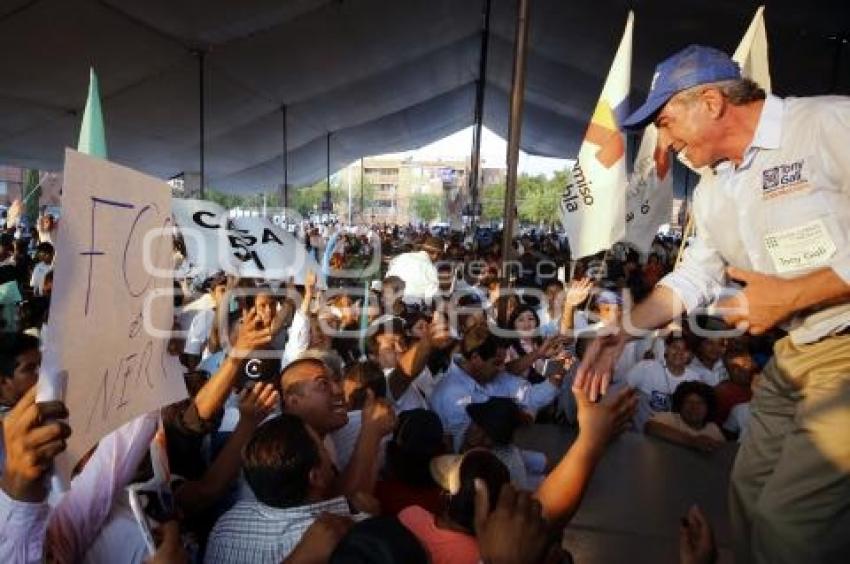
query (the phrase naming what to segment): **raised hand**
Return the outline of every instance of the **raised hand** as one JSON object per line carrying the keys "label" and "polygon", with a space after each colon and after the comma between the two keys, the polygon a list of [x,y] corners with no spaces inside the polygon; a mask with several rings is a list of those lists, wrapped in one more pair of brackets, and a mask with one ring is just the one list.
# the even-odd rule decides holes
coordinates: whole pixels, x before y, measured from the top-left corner
{"label": "raised hand", "polygon": [[236,358],[245,358],[252,352],[257,349],[262,348],[270,342],[272,337],[270,324],[263,321],[261,317],[257,312],[255,308],[251,308],[243,316],[235,341],[228,354]]}
{"label": "raised hand", "polygon": [[362,432],[372,433],[374,437],[381,438],[393,432],[396,420],[395,413],[391,405],[384,399],[376,398],[371,389],[368,389],[366,401],[365,401],[362,414]]}
{"label": "raised hand", "polygon": [[0,487],[13,499],[29,502],[40,502],[47,495],[42,478],[56,456],[67,448],[65,440],[71,435],[71,429],[66,423],[52,419],[67,418],[67,409],[60,402],[51,402],[51,413],[47,413],[47,405],[35,403],[36,386],[33,386],[4,418],[2,427],[5,450],[5,464],[0,482]]}
{"label": "raised hand", "polygon": [[585,441],[597,449],[604,448],[610,440],[625,430],[633,417],[638,403],[638,395],[630,388],[623,388],[615,393],[606,395],[600,402],[594,403],[589,396],[590,383],[586,383],[580,388],[573,387],[578,409],[579,439]]}
{"label": "raised hand", "polygon": [[481,480],[476,480],[474,525],[479,547],[481,561],[491,564],[536,564],[543,561],[552,544],[547,524],[543,518],[541,504],[527,492],[518,492],[509,484],[503,485],[495,508],[490,512],[487,485]]}
{"label": "raised hand", "polygon": [[578,280],[572,280],[569,284],[567,289],[564,303],[564,307],[573,309],[583,302],[587,299],[595,283],[589,278],[583,278]]}
{"label": "raised hand", "polygon": [[596,401],[600,394],[606,394],[615,366],[621,355],[628,338],[622,330],[617,333],[598,337],[587,347],[581,363],[577,371],[572,390],[584,390],[590,401]]}
{"label": "raised hand", "polygon": [[257,426],[273,411],[278,404],[279,400],[279,395],[272,384],[259,382],[249,389],[243,389],[239,396],[239,402],[238,407],[240,415],[240,419]]}

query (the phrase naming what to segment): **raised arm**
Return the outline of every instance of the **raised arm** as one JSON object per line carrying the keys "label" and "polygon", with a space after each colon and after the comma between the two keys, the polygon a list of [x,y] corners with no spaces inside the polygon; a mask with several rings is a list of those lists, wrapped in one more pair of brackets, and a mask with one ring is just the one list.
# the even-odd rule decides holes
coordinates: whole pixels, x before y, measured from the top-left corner
{"label": "raised arm", "polygon": [[263,324],[253,307],[242,320],[236,340],[218,370],[200,390],[193,401],[200,419],[205,421],[212,419],[224,403],[229,395],[238,376],[238,372],[243,359],[253,351],[267,344],[271,338],[269,327]]}
{"label": "raised arm", "polygon": [[590,402],[587,387],[576,390],[576,398],[578,405],[579,434],[565,455],[539,487],[535,495],[542,505],[544,517],[556,527],[563,527],[572,517],[578,508],[597,463],[603,455],[609,441],[627,427],[637,405],[637,399],[632,390],[625,388],[612,397],[606,397],[599,403]]}
{"label": "raised arm", "polygon": [[240,418],[233,432],[211,465],[200,479],[184,483],[174,494],[178,505],[185,514],[194,514],[202,511],[218,501],[239,475],[242,449],[247,445],[258,425],[273,411],[279,400],[278,393],[271,384],[258,383],[250,389],[244,389],[240,395],[239,408]]}

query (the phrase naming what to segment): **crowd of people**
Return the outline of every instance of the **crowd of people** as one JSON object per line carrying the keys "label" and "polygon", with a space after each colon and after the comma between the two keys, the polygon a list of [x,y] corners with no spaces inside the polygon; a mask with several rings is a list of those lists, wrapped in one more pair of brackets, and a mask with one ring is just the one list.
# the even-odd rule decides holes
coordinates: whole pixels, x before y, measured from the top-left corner
{"label": "crowd of people", "polygon": [[[69,491],[61,493],[50,480],[50,465],[72,430],[61,419],[62,408],[34,401],[41,352],[47,334],[53,252],[49,241],[28,241],[4,232],[1,251],[4,295],[15,295],[0,349],[0,401],[3,432],[0,552],[12,561],[159,562],[569,562],[560,539],[609,443],[621,432],[644,433],[706,454],[745,432],[750,387],[767,345],[745,338],[721,339],[697,335],[686,319],[630,343],[618,361],[612,387],[600,402],[591,401],[588,389],[571,385],[588,341],[621,321],[625,302],[639,300],[675,262],[679,242],[659,237],[647,258],[622,245],[595,257],[572,262],[562,236],[533,229],[515,239],[514,262],[503,264],[498,241],[457,233],[437,237],[424,226],[377,226],[304,228],[298,234],[306,248],[332,257],[329,273],[306,272],[303,282],[235,279],[220,272],[197,278],[176,278],[175,331],[167,350],[183,364],[189,399],[133,420],[104,438],[77,467]],[[362,280],[333,276],[371,262],[375,238],[381,242],[380,272],[386,272],[394,257],[413,254],[434,267],[439,285],[433,297],[411,297],[400,275],[376,277],[365,294]],[[155,540],[147,540],[128,499],[154,475],[151,444],[161,424],[171,479],[155,493],[172,501],[149,525]],[[575,439],[559,461],[515,443],[517,430],[540,422],[574,429]],[[710,528],[697,507],[682,524],[682,562],[711,562],[714,554]]]}

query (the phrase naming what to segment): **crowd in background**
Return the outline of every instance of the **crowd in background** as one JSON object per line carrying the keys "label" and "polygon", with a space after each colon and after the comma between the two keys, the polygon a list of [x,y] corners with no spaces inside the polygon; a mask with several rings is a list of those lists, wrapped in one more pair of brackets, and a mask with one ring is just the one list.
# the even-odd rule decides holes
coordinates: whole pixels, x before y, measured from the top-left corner
{"label": "crowd in background", "polygon": [[[513,262],[503,263],[500,232],[440,232],[413,226],[299,226],[298,237],[319,262],[327,255],[331,269],[364,270],[374,258],[380,261],[378,272],[358,278],[332,276],[334,272],[307,272],[302,282],[236,279],[221,273],[175,279],[175,333],[167,348],[184,366],[189,399],[132,421],[105,437],[78,467],[68,492],[55,492],[49,479],[51,462],[72,430],[34,401],[40,353],[48,334],[55,224],[46,218],[30,236],[9,229],[0,235],[0,331],[0,405],[3,430],[0,553],[11,562],[182,562],[562,562],[571,558],[561,545],[561,532],[578,508],[596,465],[618,433],[643,433],[707,455],[745,433],[752,382],[768,359],[774,337],[716,336],[726,328],[708,316],[685,320],[630,341],[617,364],[610,388],[600,402],[590,401],[588,391],[571,383],[588,342],[615,324],[673,268],[680,248],[678,240],[658,237],[648,254],[620,245],[594,257],[571,260],[568,243],[560,233],[531,228],[514,239]],[[168,510],[154,524],[154,556],[128,501],[127,486],[147,483],[154,473],[149,447],[159,427],[164,431],[170,475]],[[559,461],[515,443],[517,430],[545,422],[573,429],[575,438]],[[411,299],[404,277],[385,274],[393,258],[413,252],[434,266],[438,282],[433,296]],[[710,528],[696,507],[682,523],[682,562],[711,562],[714,557]],[[175,264],[189,260],[176,247]]]}

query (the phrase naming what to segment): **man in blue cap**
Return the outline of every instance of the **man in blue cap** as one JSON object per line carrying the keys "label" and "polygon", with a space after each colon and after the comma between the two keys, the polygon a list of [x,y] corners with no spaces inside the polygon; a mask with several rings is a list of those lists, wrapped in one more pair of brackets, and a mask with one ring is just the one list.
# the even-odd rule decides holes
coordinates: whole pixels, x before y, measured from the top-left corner
{"label": "man in blue cap", "polygon": [[[850,329],[850,121],[850,99],[842,97],[780,98],[767,94],[752,81],[741,77],[739,67],[724,53],[710,47],[690,46],[657,65],[647,100],[623,124],[635,130],[654,122],[662,150],[670,149],[703,173],[692,204],[697,233],[678,268],[660,281],[649,297],[624,315],[623,326],[631,330],[595,340],[588,348],[574,385],[590,387],[592,396],[606,391],[613,366],[634,330],[657,328],[682,315],[713,304],[728,323],[757,335],[781,325],[789,334],[778,342],[751,401],[752,419],[733,468],[730,500],[738,562],[850,562]],[[743,283],[743,291],[724,298],[721,292],[730,279]]]}

